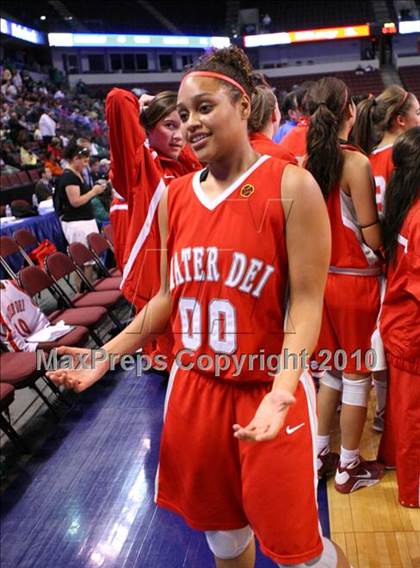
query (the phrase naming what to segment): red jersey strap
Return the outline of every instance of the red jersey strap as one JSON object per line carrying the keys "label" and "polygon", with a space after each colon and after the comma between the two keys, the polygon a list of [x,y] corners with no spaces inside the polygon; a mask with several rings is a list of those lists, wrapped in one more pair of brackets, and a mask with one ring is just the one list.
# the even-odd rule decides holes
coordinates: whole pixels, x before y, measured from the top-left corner
{"label": "red jersey strap", "polygon": [[362,148],[345,140],[339,140],[339,141],[341,149],[359,152],[366,156],[368,156],[367,155]]}

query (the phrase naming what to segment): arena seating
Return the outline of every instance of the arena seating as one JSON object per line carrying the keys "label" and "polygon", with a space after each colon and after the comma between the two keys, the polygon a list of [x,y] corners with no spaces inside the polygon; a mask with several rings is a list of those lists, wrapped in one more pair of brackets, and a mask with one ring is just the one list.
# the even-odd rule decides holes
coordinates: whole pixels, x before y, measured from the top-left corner
{"label": "arena seating", "polygon": [[339,72],[308,75],[292,76],[270,79],[271,84],[281,91],[288,91],[292,90],[294,86],[305,81],[315,81],[325,76],[332,75],[344,81],[353,94],[367,94],[372,93],[376,95],[380,93],[384,87],[380,72],[377,69],[372,71],[356,73],[356,71],[345,71]]}
{"label": "arena seating", "polygon": [[[312,0],[296,0],[292,3],[286,2],[273,2],[269,0],[258,1],[258,7],[261,15],[269,14],[271,18],[273,28],[277,31],[281,31],[302,30],[314,28],[322,28],[336,26],[362,24],[374,20],[374,15],[370,2],[355,2],[351,0],[318,0],[315,2]],[[254,8],[257,4],[252,0],[241,1],[241,8]]]}
{"label": "arena seating", "polygon": [[413,92],[420,100],[420,66],[408,66],[406,67],[400,67],[398,71],[402,81],[405,87],[408,91]]}

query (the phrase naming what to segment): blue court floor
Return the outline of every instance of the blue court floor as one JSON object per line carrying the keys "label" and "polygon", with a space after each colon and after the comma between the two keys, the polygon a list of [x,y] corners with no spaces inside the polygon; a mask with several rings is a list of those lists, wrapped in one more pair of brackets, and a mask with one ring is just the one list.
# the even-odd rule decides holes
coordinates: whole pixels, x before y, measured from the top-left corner
{"label": "blue court floor", "polygon": [[[175,515],[156,507],[153,500],[165,388],[161,377],[152,374],[136,377],[134,373],[120,371],[108,376],[88,391],[74,398],[73,406],[51,430],[44,442],[27,462],[19,467],[18,474],[2,496],[1,519],[1,568],[210,568],[214,565],[203,535],[189,528]],[[323,534],[329,534],[328,509],[325,485],[320,485],[318,497]],[[274,567],[273,563],[258,552],[256,567],[261,568]]]}

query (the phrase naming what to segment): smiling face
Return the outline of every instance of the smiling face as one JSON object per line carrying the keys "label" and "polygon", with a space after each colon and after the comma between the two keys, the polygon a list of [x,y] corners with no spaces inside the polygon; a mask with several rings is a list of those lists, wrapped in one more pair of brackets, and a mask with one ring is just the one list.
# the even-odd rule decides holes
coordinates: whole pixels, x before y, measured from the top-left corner
{"label": "smiling face", "polygon": [[182,124],[182,130],[185,141],[189,143],[201,162],[209,164],[220,159],[226,159],[241,138],[247,139],[247,122],[250,112],[250,100],[243,96],[237,101],[232,100],[232,91],[220,81],[212,78],[194,76],[185,78],[182,83],[178,95],[178,103],[177,107]]}
{"label": "smiling face", "polygon": [[159,153],[167,157],[177,160],[184,144],[181,131],[181,122],[177,111],[173,111],[165,117],[158,121],[154,127],[148,133],[149,142],[154,149]]}
{"label": "smiling face", "polygon": [[404,114],[397,117],[397,123],[403,131],[405,131],[417,126],[420,126],[420,107],[419,102],[416,97],[413,97],[413,101],[408,110]]}

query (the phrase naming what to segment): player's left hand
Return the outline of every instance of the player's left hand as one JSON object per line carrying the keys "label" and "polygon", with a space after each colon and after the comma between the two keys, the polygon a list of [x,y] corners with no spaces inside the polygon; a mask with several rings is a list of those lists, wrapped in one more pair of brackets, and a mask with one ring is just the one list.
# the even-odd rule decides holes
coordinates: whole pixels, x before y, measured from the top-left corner
{"label": "player's left hand", "polygon": [[244,427],[238,424],[233,424],[234,436],[240,440],[258,442],[271,440],[275,438],[283,425],[288,411],[289,406],[295,403],[295,398],[290,392],[284,389],[275,389],[264,396],[258,408],[254,417],[248,425]]}

